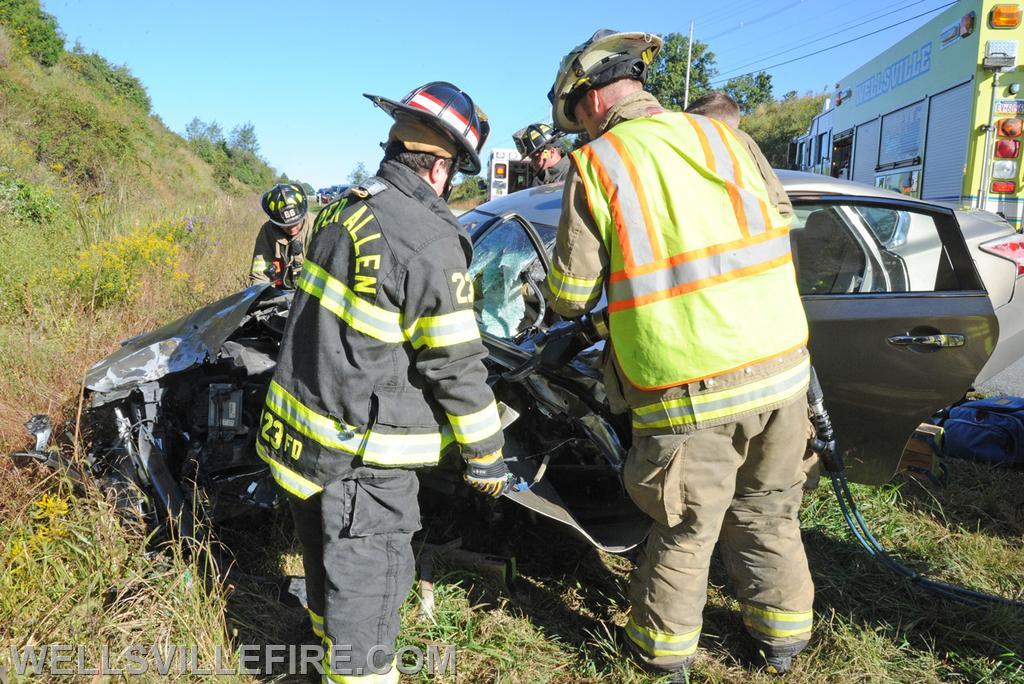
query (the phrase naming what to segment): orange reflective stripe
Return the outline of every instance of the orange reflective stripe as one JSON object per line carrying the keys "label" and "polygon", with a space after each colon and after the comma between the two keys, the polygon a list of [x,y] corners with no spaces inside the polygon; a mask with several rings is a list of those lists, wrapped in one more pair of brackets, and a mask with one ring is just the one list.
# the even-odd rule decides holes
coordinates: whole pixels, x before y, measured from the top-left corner
{"label": "orange reflective stripe", "polygon": [[[736,181],[739,186],[744,188],[745,199],[749,205],[750,200],[756,200],[761,220],[766,230],[770,230],[772,225],[767,203],[759,197],[755,197],[745,187],[742,176],[741,166],[731,145],[726,146],[733,161],[733,165],[736,172]],[[711,121],[719,130],[720,134],[724,137],[732,134],[725,124],[716,120]]]}
{"label": "orange reflective stripe", "polygon": [[613,311],[621,302],[642,300],[695,283],[714,284],[711,279],[728,276],[763,264],[776,262],[787,255],[792,256],[788,234],[783,231],[770,240],[753,242],[738,249],[714,252],[697,258],[693,258],[641,275],[634,274],[610,284],[608,290],[608,301]]}
{"label": "orange reflective stripe", "polygon": [[747,187],[741,170],[742,166],[730,141],[736,137],[726,124],[709,118],[687,115],[687,119],[697,133],[706,154],[715,160],[709,165],[726,187],[741,232],[745,235],[755,234],[772,229],[773,223],[766,202]]}
{"label": "orange reflective stripe", "polygon": [[704,154],[706,164],[712,173],[718,173],[716,166],[715,158],[707,138],[694,117],[692,115],[684,114],[685,119],[692,125],[696,133]]}
{"label": "orange reflective stripe", "polygon": [[645,231],[651,247],[651,255],[654,260],[659,260],[663,258],[659,237],[655,229],[655,225],[651,217],[649,208],[644,191],[644,185],[640,180],[637,170],[619,138],[609,131],[604,136],[618,154],[628,176],[639,203],[643,218]]}
{"label": "orange reflective stripe", "polygon": [[604,173],[600,181],[613,211],[621,220],[621,224],[616,220],[621,243],[624,239],[628,244],[631,264],[643,264],[656,260],[656,244],[650,241],[650,230],[643,220],[647,212],[638,186],[630,175],[628,160],[623,157],[607,135],[591,142],[587,147],[592,154],[591,159],[599,160]]}
{"label": "orange reflective stripe", "polygon": [[[745,236],[750,236],[750,228],[746,209],[740,188],[744,185],[739,162],[732,148],[726,142],[722,127],[725,125],[714,119],[709,118],[708,122],[716,129],[728,156],[731,162],[732,180],[735,185],[727,183],[730,200],[733,206],[741,232]],[[766,228],[771,223],[765,222]]]}
{"label": "orange reflective stripe", "polygon": [[631,266],[635,263],[630,242],[628,238],[628,230],[622,210],[618,200],[618,195],[614,191],[614,186],[603,163],[590,145],[586,145],[580,150],[587,159],[604,190],[607,198],[623,255],[624,260],[627,267]]}
{"label": "orange reflective stripe", "polygon": [[792,253],[788,253],[767,261],[700,279],[682,283],[673,287],[649,294],[610,303],[608,307],[609,312],[613,313],[637,307],[689,293],[712,286],[749,276],[755,275],[792,262]]}
{"label": "orange reflective stripe", "polygon": [[740,249],[778,238],[789,234],[788,226],[758,234],[748,238],[743,238],[681,253],[666,259],[637,267],[629,271],[623,270],[617,271],[609,275],[609,283],[613,284],[625,279],[641,276],[686,262]]}

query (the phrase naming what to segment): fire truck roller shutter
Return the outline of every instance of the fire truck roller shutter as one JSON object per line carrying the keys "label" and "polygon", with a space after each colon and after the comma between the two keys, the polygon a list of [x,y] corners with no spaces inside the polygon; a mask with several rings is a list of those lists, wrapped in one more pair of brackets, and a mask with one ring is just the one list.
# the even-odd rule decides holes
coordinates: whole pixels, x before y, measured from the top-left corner
{"label": "fire truck roller shutter", "polygon": [[880,119],[876,119],[857,127],[855,135],[855,148],[853,160],[853,175],[852,180],[874,186],[875,182],[876,168],[878,161],[880,126]]}
{"label": "fire truck roller shutter", "polygon": [[967,157],[971,125],[972,83],[968,82],[936,95],[931,99],[923,172],[922,199],[949,202],[958,202],[963,192],[964,168]]}

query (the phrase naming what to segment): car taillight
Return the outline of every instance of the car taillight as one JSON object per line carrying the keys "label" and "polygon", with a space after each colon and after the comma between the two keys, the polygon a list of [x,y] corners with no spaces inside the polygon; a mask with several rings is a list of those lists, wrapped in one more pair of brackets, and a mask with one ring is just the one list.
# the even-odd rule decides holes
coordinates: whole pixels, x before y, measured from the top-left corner
{"label": "car taillight", "polygon": [[1003,159],[1012,159],[1018,156],[1020,149],[1020,141],[1006,139],[1004,140],[997,140],[995,148],[995,157]]}
{"label": "car taillight", "polygon": [[986,252],[1009,260],[1013,262],[1017,265],[1017,277],[1024,276],[1024,235],[1016,234],[1012,236],[981,244],[980,249]]}
{"label": "car taillight", "polygon": [[1003,194],[1010,194],[1016,192],[1016,185],[1015,181],[1000,180],[992,182],[992,193]]}
{"label": "car taillight", "polygon": [[1022,16],[1022,10],[1019,4],[998,4],[992,10],[990,16],[990,23],[993,28],[1016,28],[1021,24]]}

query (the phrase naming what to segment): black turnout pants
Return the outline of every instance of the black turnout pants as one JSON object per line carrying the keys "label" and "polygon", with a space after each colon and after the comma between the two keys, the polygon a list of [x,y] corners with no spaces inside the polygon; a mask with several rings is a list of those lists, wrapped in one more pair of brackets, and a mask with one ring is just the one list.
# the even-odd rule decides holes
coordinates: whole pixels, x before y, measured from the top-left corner
{"label": "black turnout pants", "polygon": [[[371,674],[371,667],[379,673],[393,663],[395,642],[400,627],[399,610],[411,587],[415,572],[411,538],[421,525],[417,498],[418,481],[412,470],[359,468],[348,477],[335,480],[326,485],[322,493],[303,500],[291,495],[290,505],[303,555],[309,611],[314,630],[327,648],[327,678],[341,680]],[[348,660],[330,662],[331,653],[340,653]],[[373,662],[367,665],[372,650]]]}

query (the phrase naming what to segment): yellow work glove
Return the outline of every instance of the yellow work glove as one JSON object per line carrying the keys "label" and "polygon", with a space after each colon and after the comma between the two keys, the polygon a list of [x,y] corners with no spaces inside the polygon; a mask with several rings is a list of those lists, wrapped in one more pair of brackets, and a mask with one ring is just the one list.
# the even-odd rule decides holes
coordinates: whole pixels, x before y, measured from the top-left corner
{"label": "yellow work glove", "polygon": [[467,464],[464,479],[470,487],[490,497],[496,498],[510,490],[512,483],[512,478],[503,459],[502,452],[499,450],[493,453],[476,457],[469,457],[465,459]]}

